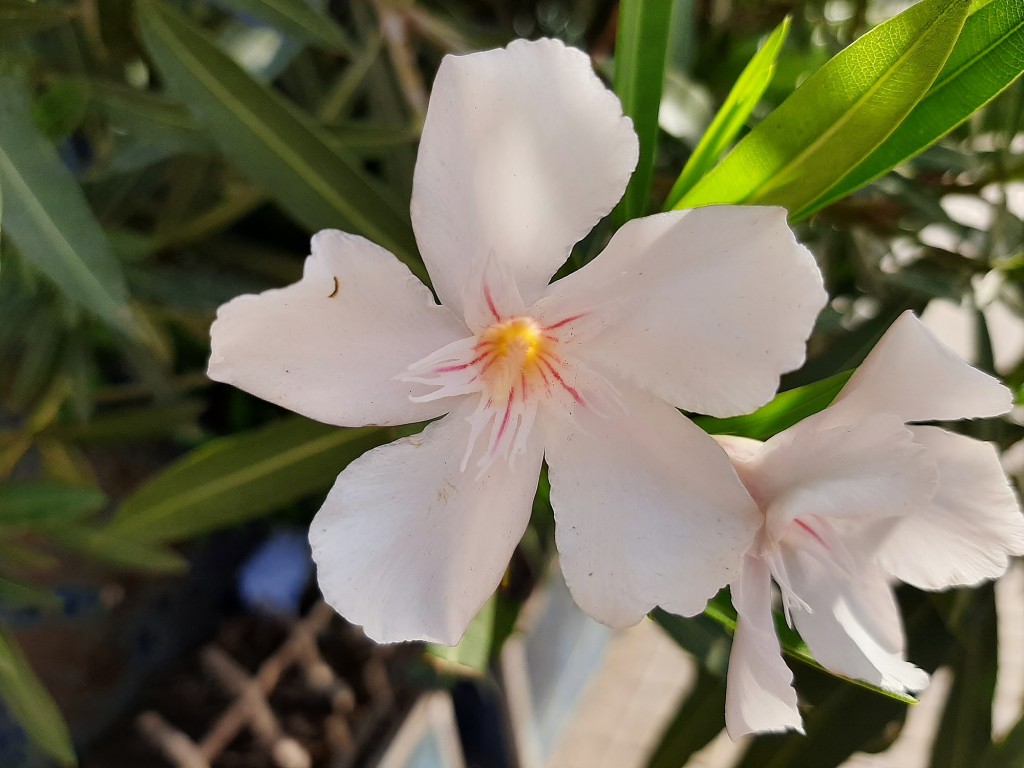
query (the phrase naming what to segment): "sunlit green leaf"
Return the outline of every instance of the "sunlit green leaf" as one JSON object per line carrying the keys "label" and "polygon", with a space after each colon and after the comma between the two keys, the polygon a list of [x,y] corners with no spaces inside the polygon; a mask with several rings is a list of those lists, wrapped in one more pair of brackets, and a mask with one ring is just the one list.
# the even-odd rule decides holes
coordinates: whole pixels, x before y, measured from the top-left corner
{"label": "sunlit green leaf", "polygon": [[138,19],[144,43],[159,70],[180,99],[192,110],[197,120],[207,125],[224,153],[310,231],[331,227],[347,226],[390,249],[423,279],[426,271],[414,255],[416,251],[408,215],[375,185],[363,171],[344,159],[325,144],[311,124],[277,94],[256,82],[199,30],[176,11],[156,0],[138,2]]}
{"label": "sunlit green leaf", "polygon": [[43,751],[62,765],[74,765],[76,760],[69,733],[61,713],[31,667],[17,643],[9,633],[0,628],[0,695],[13,716],[25,729],[28,735]]}
{"label": "sunlit green leaf", "polygon": [[658,116],[662,94],[667,46],[673,4],[672,0],[623,0],[620,5],[615,53],[614,84],[626,114],[632,118],[640,143],[639,161],[617,212],[622,221],[646,214],[658,136]]}
{"label": "sunlit green leaf", "polygon": [[[713,673],[724,676],[728,666],[728,658],[737,622],[737,616],[725,589],[709,601],[703,614],[686,618],[673,615],[659,608],[650,615],[685,650],[692,654],[702,666]],[[774,616],[780,647],[785,654],[827,674],[847,681],[853,685],[902,703],[908,704],[917,703],[914,698],[883,689],[863,681],[848,679],[827,670],[816,661],[797,632],[789,627],[784,616],[776,611]]]}
{"label": "sunlit green leaf", "polygon": [[906,118],[884,142],[833,187],[823,198],[796,214],[796,218],[801,218],[847,195],[920,152],[961,123],[1005,89],[1024,72],[1024,4],[1017,0],[993,0],[968,18],[958,40],[943,69],[927,94]]}
{"label": "sunlit green leaf", "polygon": [[746,66],[685,165],[666,200],[665,209],[670,209],[703,177],[733,143],[770,83],[774,74],[777,60],[788,33],[791,21],[788,16],[773,32]]}
{"label": "sunlit green leaf", "polygon": [[760,440],[765,440],[828,406],[852,375],[852,371],[846,371],[824,380],[780,393],[769,403],[752,413],[744,416],[726,418],[698,417],[695,422],[709,433],[733,435]]}
{"label": "sunlit green leaf", "polygon": [[773,204],[798,212],[813,203],[885,139],[928,90],[947,59],[966,18],[969,0],[924,0],[869,32],[828,62],[735,146],[734,150],[677,203],[677,208],[717,204]]}
{"label": "sunlit green leaf", "polygon": [[23,83],[16,76],[0,76],[0,180],[5,190],[4,231],[16,244],[23,257],[52,281],[65,297],[127,334],[134,332],[124,279],[119,265],[111,253],[105,234],[91,211],[78,184],[61,161],[53,147],[31,122],[29,104]]}
{"label": "sunlit green leaf", "polygon": [[496,610],[498,599],[497,594],[492,596],[471,622],[460,642],[454,647],[432,644],[427,646],[428,653],[435,658],[442,670],[458,674],[485,674],[491,658]]}
{"label": "sunlit green leaf", "polygon": [[261,429],[214,440],[202,446],[174,464],[143,486],[125,501],[114,520],[114,530],[138,540],[163,541],[182,540],[258,517],[330,486],[347,463],[388,438],[388,432],[379,428],[341,429],[296,417],[278,421]]}

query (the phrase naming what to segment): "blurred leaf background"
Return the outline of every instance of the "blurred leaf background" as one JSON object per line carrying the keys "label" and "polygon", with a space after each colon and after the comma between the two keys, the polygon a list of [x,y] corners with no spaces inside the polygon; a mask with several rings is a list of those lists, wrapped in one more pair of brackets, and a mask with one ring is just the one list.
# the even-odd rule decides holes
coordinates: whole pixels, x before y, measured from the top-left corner
{"label": "blurred leaf background", "polygon": [[[954,320],[972,361],[1024,388],[1024,86],[1024,1],[923,0],[916,4],[875,0],[661,0],[614,2],[607,0],[0,0],[0,626],[0,696],[31,738],[58,763],[73,763],[72,737],[18,640],[19,620],[61,615],[61,584],[77,569],[98,569],[115,580],[134,572],[177,574],[189,568],[189,551],[215,531],[282,520],[307,521],[340,469],[364,451],[399,435],[394,429],[339,430],[304,420],[205,378],[209,325],[220,302],[298,279],[311,232],[328,226],[355,231],[383,244],[424,278],[407,214],[416,147],[434,71],[443,55],[503,45],[514,37],[556,36],[589,52],[632,116],[641,138],[640,166],[622,203],[574,252],[568,270],[594,256],[620,222],[658,210],[714,203],[783,204],[821,264],[832,300],[819,320],[804,368],[788,376],[777,400],[746,418],[699,421],[707,430],[765,438],[826,405],[890,322],[907,308]],[[949,666],[955,677],[931,767],[1024,765],[1024,721],[993,739],[991,716],[997,641],[992,589],[939,595],[901,591],[913,661],[928,669]],[[784,638],[807,709],[808,736],[771,736],[752,741],[742,766],[835,767],[856,750],[880,750],[897,735],[908,704],[822,672],[791,633]],[[651,767],[680,766],[723,729],[724,664],[732,610],[723,594],[699,618],[654,617],[702,665],[699,679],[652,759]],[[458,649],[436,652],[455,668],[486,669],[552,554],[550,508],[542,479],[531,526],[504,584]],[[1010,448],[1024,433],[1014,418],[967,424],[974,435]]]}

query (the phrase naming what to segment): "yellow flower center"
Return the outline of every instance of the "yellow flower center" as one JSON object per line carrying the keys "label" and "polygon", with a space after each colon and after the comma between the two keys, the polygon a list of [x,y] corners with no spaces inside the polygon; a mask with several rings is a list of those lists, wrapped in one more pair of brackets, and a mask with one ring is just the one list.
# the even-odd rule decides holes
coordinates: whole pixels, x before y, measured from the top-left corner
{"label": "yellow flower center", "polygon": [[541,330],[531,318],[518,317],[504,322],[493,324],[482,332],[479,337],[478,348],[481,352],[485,351],[499,359],[513,355],[525,363],[536,358],[543,350],[546,343]]}
{"label": "yellow flower center", "polygon": [[504,321],[494,323],[479,334],[476,349],[480,373],[489,386],[492,399],[501,403],[513,395],[514,389],[521,398],[533,385],[548,385],[549,378],[544,369],[550,370],[554,357],[553,352],[557,344],[533,319],[526,317],[517,317]]}

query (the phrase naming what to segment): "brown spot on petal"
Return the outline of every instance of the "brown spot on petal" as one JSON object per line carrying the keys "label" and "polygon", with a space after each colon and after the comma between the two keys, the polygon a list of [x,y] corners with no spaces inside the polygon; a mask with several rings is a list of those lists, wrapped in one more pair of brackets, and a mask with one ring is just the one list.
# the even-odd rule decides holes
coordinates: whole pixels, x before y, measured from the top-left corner
{"label": "brown spot on petal", "polygon": [[333,298],[337,296],[339,292],[340,288],[340,282],[337,276],[333,276],[333,291],[329,294],[328,298]]}

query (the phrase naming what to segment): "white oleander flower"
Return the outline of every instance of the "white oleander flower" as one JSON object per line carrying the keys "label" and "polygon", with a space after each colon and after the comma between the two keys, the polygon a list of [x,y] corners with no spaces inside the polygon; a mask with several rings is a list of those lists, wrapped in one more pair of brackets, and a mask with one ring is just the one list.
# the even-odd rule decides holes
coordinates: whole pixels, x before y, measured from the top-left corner
{"label": "white oleander flower", "polygon": [[1024,554],[1024,520],[993,445],[931,426],[912,423],[995,416],[1011,410],[1010,392],[994,378],[973,368],[937,341],[913,314],[908,311],[895,322],[829,407],[763,443],[736,437],[719,437],[763,516],[763,525],[731,591],[738,619],[728,674],[726,720],[730,735],[803,728],[791,674],[781,655],[771,613],[771,581],[779,586],[785,611],[818,662],[830,670],[903,694],[927,686],[928,676],[905,660],[903,628],[891,585],[894,578],[929,591],[976,583],[1002,575],[1012,555]]}
{"label": "white oleander flower", "polygon": [[556,41],[514,42],[505,49],[444,58],[434,83],[415,170],[412,204],[413,229],[441,305],[396,257],[362,238],[330,230],[317,234],[300,283],[226,303],[213,326],[209,375],[312,418],[339,426],[394,425],[440,418],[419,434],[370,451],[342,472],[310,529],[320,586],[328,603],[379,641],[428,639],[454,645],[497,585],[528,523],[543,458],[548,462],[562,570],[577,602],[595,618],[614,627],[636,623],[657,603],[687,616],[703,609],[706,599],[733,578],[758,526],[758,514],[722,450],[676,408],[728,416],[750,411],[773,397],[780,374],[802,364],[806,339],[826,296],[810,253],[796,242],[781,208],[726,207],[660,214],[626,223],[591,264],[552,284],[549,279],[579,241],[617,202],[637,161],[637,138],[617,99],[595,76],[587,56]]}

